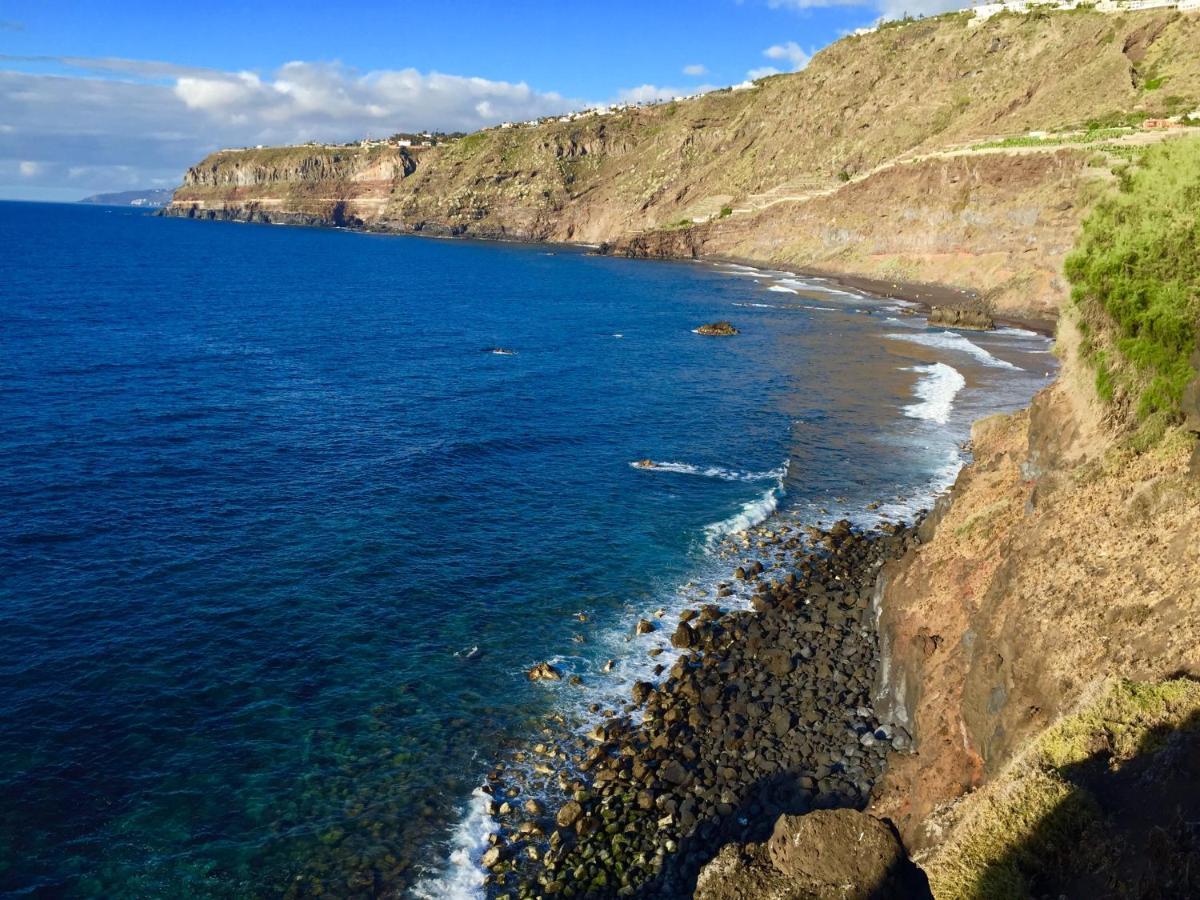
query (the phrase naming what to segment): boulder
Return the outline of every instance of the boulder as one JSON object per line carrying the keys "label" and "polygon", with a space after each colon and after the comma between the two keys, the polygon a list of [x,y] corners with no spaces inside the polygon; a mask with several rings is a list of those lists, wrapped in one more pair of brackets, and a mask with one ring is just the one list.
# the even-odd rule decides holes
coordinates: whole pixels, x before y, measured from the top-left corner
{"label": "boulder", "polygon": [[643,681],[638,681],[633,685],[632,692],[632,697],[635,704],[639,706],[646,702],[653,690],[653,684]]}
{"label": "boulder", "polygon": [[583,813],[582,806],[576,800],[569,800],[562,805],[557,814],[555,820],[557,825],[562,828],[570,828],[581,818]]}
{"label": "boulder", "polygon": [[814,898],[839,898],[845,900],[925,900],[932,897],[925,875],[910,861],[891,828],[879,819],[851,809],[819,810],[803,816],[781,815],[767,844],[727,845],[699,874],[694,895],[697,900],[810,900]]}
{"label": "boulder", "polygon": [[768,854],[773,868],[784,877],[804,886],[814,895],[852,898],[909,897],[921,895],[909,893],[913,867],[893,830],[884,822],[872,816],[850,809],[816,810],[804,816],[780,815],[767,842]]}
{"label": "boulder", "polygon": [[983,330],[991,330],[995,328],[995,323],[988,309],[983,305],[974,305],[968,307],[946,306],[936,306],[931,309],[928,315],[928,325],[933,326],[939,326],[958,329]]}
{"label": "boulder", "polygon": [[729,321],[720,321],[703,325],[695,329],[695,333],[708,336],[730,336],[740,334],[739,330],[733,326]]}
{"label": "boulder", "polygon": [[696,635],[692,628],[685,622],[680,622],[671,639],[672,646],[679,649],[689,649],[696,645]]}
{"label": "boulder", "polygon": [[528,678],[533,681],[544,680],[559,680],[562,676],[561,672],[548,662],[542,662],[531,668],[527,673]]}

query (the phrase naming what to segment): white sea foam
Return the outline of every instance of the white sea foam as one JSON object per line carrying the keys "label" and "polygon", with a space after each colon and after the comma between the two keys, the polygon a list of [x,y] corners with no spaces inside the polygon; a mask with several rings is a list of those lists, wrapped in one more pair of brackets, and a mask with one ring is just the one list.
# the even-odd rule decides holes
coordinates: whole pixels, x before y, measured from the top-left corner
{"label": "white sea foam", "polygon": [[734,302],[732,305],[736,307],[749,308],[779,309],[780,307],[774,304],[743,302]]}
{"label": "white sea foam", "polygon": [[887,335],[889,338],[911,342],[930,347],[968,353],[982,363],[993,367],[1020,370],[1018,366],[994,356],[985,349],[972,342],[961,335],[951,331],[935,332],[916,332],[908,334],[895,333]]}
{"label": "white sea foam", "polygon": [[911,371],[919,372],[921,376],[914,389],[914,393],[921,401],[903,408],[906,416],[944,424],[948,421],[955,397],[965,386],[966,382],[962,375],[952,367],[940,362],[931,365],[914,367]]}
{"label": "white sea foam", "polygon": [[786,286],[782,284],[777,284],[769,287],[768,290],[774,292],[796,294],[799,292],[795,288]]}
{"label": "white sea foam", "polygon": [[776,484],[759,497],[744,504],[738,512],[726,519],[706,526],[705,530],[708,546],[712,547],[724,536],[745,531],[764,521],[775,512],[784,493],[782,474]]}
{"label": "white sea foam", "polygon": [[430,877],[422,879],[413,889],[413,896],[422,900],[477,900],[484,897],[484,883],[485,873],[480,863],[481,856],[487,848],[487,836],[497,830],[497,824],[489,812],[491,797],[480,788],[475,788],[465,813],[453,832],[448,860],[444,870]]}
{"label": "white sea foam", "polygon": [[700,466],[679,462],[655,462],[653,466],[642,466],[636,461],[630,463],[630,467],[649,472],[662,472],[701,476],[728,481],[749,482],[781,479],[786,474],[786,461],[779,469],[758,472],[734,470],[716,466]]}
{"label": "white sea foam", "polygon": [[1003,327],[994,330],[991,334],[1014,337],[1027,338],[1038,338],[1043,337],[1036,332],[1031,330],[1015,327]]}

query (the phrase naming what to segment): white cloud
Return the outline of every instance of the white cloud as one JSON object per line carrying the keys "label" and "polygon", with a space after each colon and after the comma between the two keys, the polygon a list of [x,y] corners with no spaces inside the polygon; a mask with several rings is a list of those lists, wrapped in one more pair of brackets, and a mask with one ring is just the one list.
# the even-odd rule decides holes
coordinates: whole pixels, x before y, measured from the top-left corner
{"label": "white cloud", "polygon": [[670,86],[661,86],[649,84],[644,84],[639,86],[620,90],[618,94],[618,101],[625,103],[637,103],[669,100],[673,98],[705,93],[716,89],[715,85],[705,84],[685,88]]}
{"label": "white cloud", "polygon": [[[805,68],[811,59],[811,53],[805,50],[792,40],[784,43],[773,45],[764,50],[763,54],[766,58],[788,64],[789,71],[799,71]],[[747,79],[751,81],[774,75],[780,74],[785,71],[774,65],[767,65],[750,69],[746,74]]]}
{"label": "white cloud", "polygon": [[807,52],[792,40],[785,43],[774,45],[763,51],[763,55],[770,59],[784,61],[790,65],[792,71],[798,71],[806,67],[811,58],[811,53]]}
{"label": "white cloud", "polygon": [[182,77],[177,80],[174,89],[175,94],[191,109],[219,112],[228,108],[240,107],[252,99],[255,93],[263,87],[258,77],[250,73],[240,73],[236,78]]}
{"label": "white cloud", "polygon": [[855,6],[876,11],[881,18],[888,20],[900,19],[905,15],[916,17],[920,15],[927,16],[964,8],[970,5],[963,0],[768,0],[768,6],[772,8],[783,8],[799,10],[827,7],[844,6]]}
{"label": "white cloud", "polygon": [[706,66],[702,64],[688,64],[682,70],[683,74],[694,77],[700,77],[706,75],[708,71]]}
{"label": "white cloud", "polygon": [[[338,64],[291,62],[268,74],[201,69],[159,62],[100,58],[41,58],[0,56],[0,196],[27,193],[36,186],[60,200],[100,191],[179,183],[185,168],[218,147],[302,142],[309,140],[345,141],[409,130],[470,131],[505,120],[522,120],[584,107],[585,103],[523,84],[404,69],[361,72]],[[65,75],[26,71],[31,63],[45,63],[77,72]],[[17,69],[2,67],[4,62],[23,62]],[[37,163],[28,159],[36,149]]]}

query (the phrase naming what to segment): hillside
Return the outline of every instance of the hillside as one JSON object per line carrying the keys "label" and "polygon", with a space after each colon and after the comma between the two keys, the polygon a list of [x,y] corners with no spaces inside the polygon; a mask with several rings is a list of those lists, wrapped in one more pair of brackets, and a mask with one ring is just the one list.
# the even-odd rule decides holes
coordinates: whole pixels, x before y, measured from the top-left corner
{"label": "hillside", "polygon": [[[1060,376],[1022,411],[977,422],[970,441],[973,460],[897,557],[872,569],[860,600],[877,625],[880,655],[870,708],[893,752],[863,814],[841,809],[836,837],[805,834],[805,817],[780,816],[763,844],[727,844],[698,876],[701,897],[798,896],[798,863],[831,857],[828,883],[860,883],[837,866],[870,854],[835,852],[873,832],[882,868],[913,856],[937,897],[1192,896],[1199,888],[1200,842],[1195,825],[1200,777],[1200,383],[1200,136],[1198,127],[1146,129],[1142,121],[1200,108],[1200,16],[1160,10],[1114,15],[1086,11],[997,15],[974,28],[956,14],[845,39],[817,54],[805,72],[766,79],[754,88],[564,123],[486,131],[416,154],[376,148],[291,148],[216,154],[191,171],[171,210],[175,215],[355,225],[398,232],[584,242],[633,256],[731,257],[840,274],[978,290],[1002,312],[1056,320]],[[894,885],[874,896],[922,896]],[[746,619],[763,627],[770,604]]]}
{"label": "hillside", "polygon": [[[997,15],[974,28],[967,13],[887,26],[874,33],[846,38],[816,54],[806,71],[763,79],[750,89],[717,91],[694,99],[562,122],[482,131],[440,146],[415,150],[381,147],[301,147],[219,152],[190,170],[171,207],[171,214],[364,226],[394,231],[613,244],[615,251],[643,255],[735,255],[778,264],[970,287],[989,292],[1003,309],[1049,316],[1067,295],[1058,271],[1094,179],[1104,179],[1129,150],[1099,153],[1121,135],[1096,128],[1200,108],[1200,16],[1158,10],[1117,15],[1085,11]],[[1091,135],[978,147],[999,137],[1091,128]]]}
{"label": "hillside", "polygon": [[80,203],[95,205],[105,205],[130,206],[148,208],[158,208],[166,206],[172,201],[174,192],[170,189],[147,189],[95,194],[81,199]]}

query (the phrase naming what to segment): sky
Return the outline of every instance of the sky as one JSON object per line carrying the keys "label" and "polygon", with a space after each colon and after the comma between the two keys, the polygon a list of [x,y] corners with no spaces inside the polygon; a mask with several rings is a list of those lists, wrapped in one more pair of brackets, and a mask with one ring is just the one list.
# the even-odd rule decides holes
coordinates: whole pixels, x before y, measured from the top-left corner
{"label": "sky", "polygon": [[803,68],[813,53],[854,29],[884,18],[939,12],[966,4],[964,0],[615,0],[600,5],[566,0],[436,0],[432,2],[311,2],[307,0],[187,3],[133,0],[0,0],[0,198],[69,201],[98,192],[177,186],[185,169],[219,147],[383,137],[398,131],[467,130],[610,102],[670,97]]}

